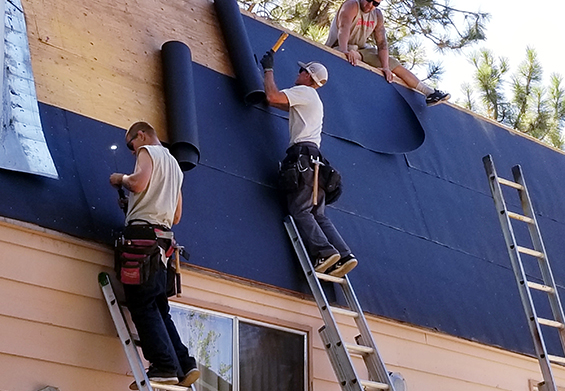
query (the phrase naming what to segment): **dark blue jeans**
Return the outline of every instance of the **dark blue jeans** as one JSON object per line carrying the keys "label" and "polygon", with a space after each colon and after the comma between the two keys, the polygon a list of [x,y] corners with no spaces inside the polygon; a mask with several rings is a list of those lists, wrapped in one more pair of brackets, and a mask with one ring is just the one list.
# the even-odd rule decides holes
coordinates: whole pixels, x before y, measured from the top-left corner
{"label": "dark blue jeans", "polygon": [[[322,187],[318,187],[318,204],[313,206],[313,186],[314,174],[313,170],[308,163],[309,157],[305,160],[303,155],[299,160],[300,177],[298,190],[286,193],[288,211],[295,220],[297,227],[309,254],[313,261],[320,257],[326,257],[337,252],[343,257],[351,253],[350,249],[341,236],[331,221],[325,214],[325,193]],[[288,160],[293,160],[291,147],[287,152],[289,153]],[[310,152],[316,153],[316,150]]]}
{"label": "dark blue jeans", "polygon": [[159,261],[159,270],[151,276],[144,285],[124,285],[127,306],[131,314],[139,336],[144,357],[156,368],[166,373],[176,374],[181,378],[191,369],[196,367],[196,360],[189,356],[188,350],[181,340],[169,313],[169,306],[166,291],[166,271],[164,265]]}

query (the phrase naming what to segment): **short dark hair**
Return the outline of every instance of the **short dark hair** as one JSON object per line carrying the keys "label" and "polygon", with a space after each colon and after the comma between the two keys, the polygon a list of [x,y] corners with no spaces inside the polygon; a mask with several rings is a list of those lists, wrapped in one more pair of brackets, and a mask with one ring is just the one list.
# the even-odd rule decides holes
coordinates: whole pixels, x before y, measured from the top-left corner
{"label": "short dark hair", "polygon": [[152,136],[156,135],[156,132],[154,128],[148,123],[143,121],[139,121],[130,126],[129,130],[127,131],[127,135],[132,135],[137,134],[137,132],[141,131],[148,134],[148,135]]}

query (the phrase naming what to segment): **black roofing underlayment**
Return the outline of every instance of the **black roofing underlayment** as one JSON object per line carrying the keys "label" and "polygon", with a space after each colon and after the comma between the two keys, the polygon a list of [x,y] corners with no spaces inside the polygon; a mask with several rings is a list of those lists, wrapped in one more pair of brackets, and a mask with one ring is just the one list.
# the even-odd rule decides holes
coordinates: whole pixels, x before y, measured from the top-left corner
{"label": "black roofing underlayment", "polygon": [[[426,109],[422,95],[387,83],[381,77],[290,36],[276,56],[275,77],[280,88],[292,86],[298,70],[297,61],[321,60],[329,70],[329,83],[319,90],[326,109],[322,152],[343,175],[345,191],[341,199],[327,211],[361,263],[349,274],[364,311],[531,355],[533,348],[481,159],[491,153],[500,175],[509,179],[512,165],[522,165],[557,283],[562,288],[565,281],[564,243],[565,231],[565,155],[444,104]],[[235,80],[193,63],[201,158],[198,167],[184,174],[184,218],[175,231],[180,242],[187,247],[193,264],[303,293],[310,292],[283,227],[284,210],[275,187],[278,161],[282,159],[288,142],[288,121],[285,113],[261,105],[245,106]],[[123,224],[123,215],[117,204],[117,194],[107,181],[113,171],[132,172],[134,158],[123,144],[124,130],[45,104],[39,106],[47,141],[60,176],[59,180],[0,170],[0,215],[29,222],[91,240],[110,244],[112,232]],[[280,32],[246,17],[254,52],[259,56],[275,42]],[[558,355],[557,335],[545,335],[551,352]],[[526,269],[533,278],[540,275],[532,258]],[[518,199],[513,195],[506,200],[517,211]],[[515,231],[527,247],[525,228]],[[539,307],[541,317],[550,310],[545,303]],[[114,144],[120,147],[114,152],[109,147]]]}

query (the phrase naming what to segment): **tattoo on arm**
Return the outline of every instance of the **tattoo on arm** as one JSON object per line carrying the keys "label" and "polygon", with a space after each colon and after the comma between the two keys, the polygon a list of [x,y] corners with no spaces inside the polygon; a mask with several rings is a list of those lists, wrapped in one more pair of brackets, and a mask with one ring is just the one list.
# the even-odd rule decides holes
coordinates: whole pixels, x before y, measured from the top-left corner
{"label": "tattoo on arm", "polygon": [[388,50],[388,46],[386,36],[386,31],[383,24],[379,25],[378,25],[374,32],[374,36],[377,46],[379,50]]}

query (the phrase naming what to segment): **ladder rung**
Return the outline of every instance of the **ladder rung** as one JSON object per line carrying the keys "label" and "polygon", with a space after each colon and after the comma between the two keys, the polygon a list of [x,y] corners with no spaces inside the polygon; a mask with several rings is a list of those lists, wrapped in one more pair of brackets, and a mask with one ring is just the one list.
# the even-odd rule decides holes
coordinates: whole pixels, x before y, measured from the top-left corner
{"label": "ladder rung", "polygon": [[349,344],[345,343],[347,344],[344,344],[347,350],[354,354],[362,355],[366,355],[371,354],[375,351],[370,347],[360,345],[350,344]]}
{"label": "ladder rung", "polygon": [[316,272],[316,276],[321,280],[325,280],[325,281],[337,283],[341,284],[345,283],[345,279],[343,278],[332,276],[328,274]]}
{"label": "ladder rung", "polygon": [[534,224],[534,220],[532,218],[522,215],[513,212],[507,211],[508,217],[525,222],[529,224]]}
{"label": "ladder rung", "polygon": [[565,365],[565,358],[563,357],[551,355],[546,356],[548,357],[548,358],[551,362],[563,365]]}
{"label": "ladder rung", "polygon": [[360,315],[357,312],[346,309],[341,308],[337,307],[330,306],[332,313],[337,314],[339,314],[354,318],[356,318]]}
{"label": "ladder rung", "polygon": [[527,282],[527,284],[530,288],[549,293],[554,293],[555,291],[552,287],[545,285],[540,284],[532,282]]}
{"label": "ladder rung", "polygon": [[523,186],[513,181],[508,180],[503,178],[497,177],[499,183],[516,189],[519,190],[523,190],[524,188]]}
{"label": "ladder rung", "polygon": [[389,388],[390,387],[386,384],[367,380],[361,380],[360,382],[362,386],[365,390],[371,390],[375,389],[380,390],[388,390]]}
{"label": "ladder rung", "polygon": [[522,253],[525,254],[530,255],[535,257],[544,259],[545,257],[544,253],[543,253],[539,251],[527,248],[521,246],[517,246],[517,250]]}
{"label": "ladder rung", "polygon": [[556,321],[543,318],[538,318],[538,322],[543,325],[560,329],[564,329],[565,327],[565,325],[562,323]]}
{"label": "ladder rung", "polygon": [[192,388],[175,385],[166,385],[150,381],[151,382],[149,382],[152,388],[156,390],[175,391],[186,391],[191,389]]}

